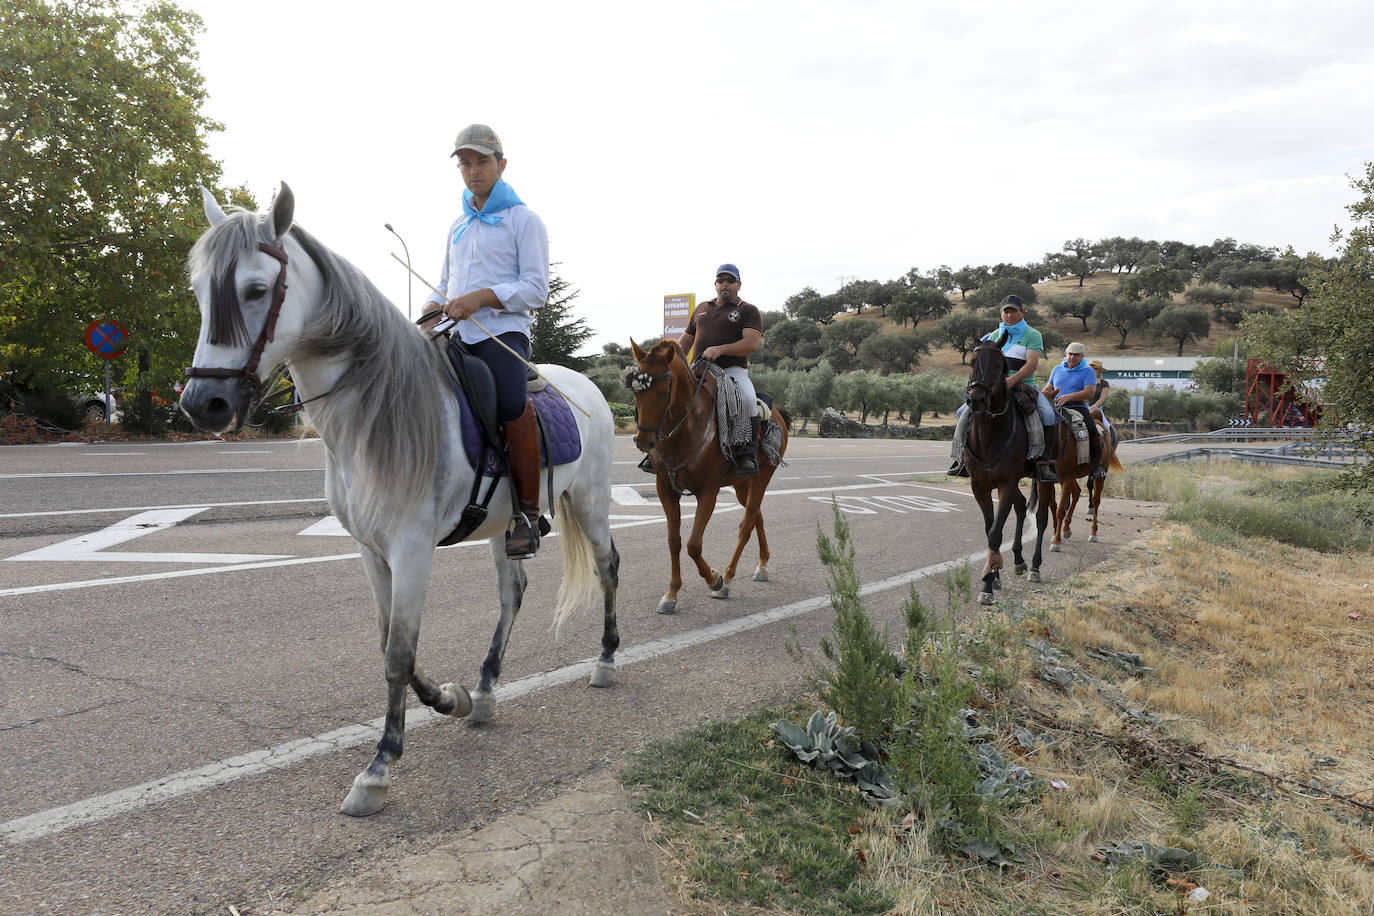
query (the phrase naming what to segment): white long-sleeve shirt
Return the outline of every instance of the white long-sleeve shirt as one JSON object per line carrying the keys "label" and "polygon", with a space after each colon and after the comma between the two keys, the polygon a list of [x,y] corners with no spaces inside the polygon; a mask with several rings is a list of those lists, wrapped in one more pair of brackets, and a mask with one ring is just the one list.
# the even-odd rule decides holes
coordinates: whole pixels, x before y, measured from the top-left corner
{"label": "white long-sleeve shirt", "polygon": [[[450,228],[448,245],[438,287],[447,299],[431,294],[426,303],[437,305],[466,293],[486,288],[491,288],[504,308],[498,310],[484,307],[471,316],[494,335],[516,330],[529,337],[534,311],[547,300],[550,270],[547,231],[542,221],[532,210],[522,204],[499,211],[503,221],[493,226],[474,218],[459,235],[458,230],[468,218],[464,215],[455,220]],[[462,320],[456,325],[460,336],[465,343],[477,343],[489,337],[472,320]]]}

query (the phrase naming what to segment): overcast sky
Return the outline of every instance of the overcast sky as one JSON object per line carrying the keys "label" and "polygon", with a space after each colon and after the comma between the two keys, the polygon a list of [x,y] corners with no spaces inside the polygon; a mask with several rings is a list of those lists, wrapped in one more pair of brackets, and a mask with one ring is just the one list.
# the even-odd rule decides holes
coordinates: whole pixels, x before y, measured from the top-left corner
{"label": "overcast sky", "polygon": [[[450,154],[457,130],[473,121],[493,125],[506,145],[507,180],[548,225],[554,269],[580,291],[576,312],[597,333],[588,349],[661,334],[662,297],[679,292],[710,298],[715,267],[724,260],[740,265],[743,298],[769,310],[806,285],[831,293],[845,278],[894,279],[914,267],[1036,261],[1071,238],[1121,235],[1202,243],[1218,238],[1331,253],[1329,235],[1356,196],[1348,181],[1374,153],[1374,4],[1366,2],[843,2],[570,3],[509,1],[306,4],[274,0],[181,0],[206,21],[199,45],[210,116],[225,126],[209,140],[229,185],[243,183],[265,204],[281,179],[295,191],[297,221],[364,271],[404,311],[408,276],[389,254],[405,255],[386,223],[403,236],[416,270],[437,283],[447,227],[458,212],[462,184]],[[428,290],[412,285],[416,315]]]}

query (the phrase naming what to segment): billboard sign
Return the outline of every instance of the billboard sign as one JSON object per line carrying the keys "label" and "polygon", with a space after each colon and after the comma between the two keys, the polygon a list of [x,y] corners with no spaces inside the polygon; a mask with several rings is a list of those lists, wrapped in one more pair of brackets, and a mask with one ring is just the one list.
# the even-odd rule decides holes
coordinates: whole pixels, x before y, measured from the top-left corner
{"label": "billboard sign", "polygon": [[664,296],[663,314],[664,318],[663,327],[663,338],[668,339],[680,339],[685,333],[695,306],[695,294],[674,294]]}

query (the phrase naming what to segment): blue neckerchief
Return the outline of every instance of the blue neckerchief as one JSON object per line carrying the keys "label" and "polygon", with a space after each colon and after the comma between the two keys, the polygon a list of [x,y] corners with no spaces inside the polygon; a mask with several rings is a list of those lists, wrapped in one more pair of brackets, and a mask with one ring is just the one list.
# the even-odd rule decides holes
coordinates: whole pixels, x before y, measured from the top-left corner
{"label": "blue neckerchief", "polygon": [[1003,322],[999,322],[999,331],[1006,330],[1010,335],[1006,344],[1015,343],[1029,327],[1024,318],[1015,324],[1008,325]]}
{"label": "blue neckerchief", "polygon": [[511,186],[503,180],[498,180],[483,207],[480,211],[475,209],[472,204],[474,196],[470,190],[464,189],[462,203],[466,218],[455,230],[450,243],[456,243],[474,219],[491,226],[497,225],[503,221],[505,215],[499,215],[501,211],[523,203]]}

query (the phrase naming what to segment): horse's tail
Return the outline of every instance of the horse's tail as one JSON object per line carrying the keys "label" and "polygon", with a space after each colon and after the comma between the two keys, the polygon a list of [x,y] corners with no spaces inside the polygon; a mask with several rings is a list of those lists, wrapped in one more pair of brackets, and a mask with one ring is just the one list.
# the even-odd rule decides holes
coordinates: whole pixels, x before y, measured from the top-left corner
{"label": "horse's tail", "polygon": [[564,621],[570,614],[584,606],[592,605],[601,592],[592,545],[578,521],[567,494],[562,494],[558,501],[558,510],[554,517],[554,526],[561,548],[563,562],[562,577],[556,597],[554,612],[554,632],[558,634]]}

